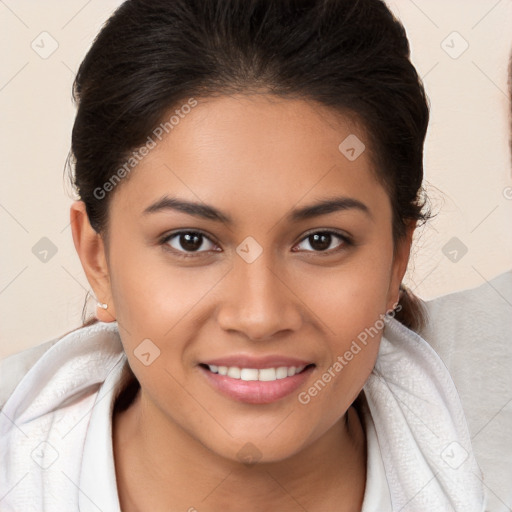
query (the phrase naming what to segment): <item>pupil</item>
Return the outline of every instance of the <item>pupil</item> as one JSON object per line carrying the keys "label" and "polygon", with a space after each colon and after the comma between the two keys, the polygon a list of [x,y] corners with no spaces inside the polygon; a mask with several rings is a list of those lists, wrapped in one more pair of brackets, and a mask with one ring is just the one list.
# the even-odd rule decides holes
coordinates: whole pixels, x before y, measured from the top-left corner
{"label": "pupil", "polygon": [[180,242],[183,248],[190,251],[196,251],[200,248],[201,244],[200,239],[202,235],[186,233],[187,234],[182,234],[180,238],[181,238]]}
{"label": "pupil", "polygon": [[310,242],[312,247],[321,251],[326,249],[329,247],[331,240],[331,235],[328,233],[318,234],[318,233],[311,236],[313,239],[313,243]]}
{"label": "pupil", "polygon": [[[181,235],[181,244],[184,249],[191,251],[196,251],[200,248],[201,244],[201,239],[202,235],[193,233],[187,233]],[[310,241],[312,247],[320,251],[326,250],[330,245],[331,239],[331,235],[328,233],[317,234],[319,233],[309,236],[313,239],[311,243]]]}

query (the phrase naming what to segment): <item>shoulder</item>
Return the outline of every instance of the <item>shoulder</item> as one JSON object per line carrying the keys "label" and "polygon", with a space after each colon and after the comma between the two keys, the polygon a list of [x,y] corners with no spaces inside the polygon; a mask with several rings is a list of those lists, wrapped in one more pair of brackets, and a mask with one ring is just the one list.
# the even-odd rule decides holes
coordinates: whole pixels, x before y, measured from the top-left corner
{"label": "shoulder", "polygon": [[23,377],[43,354],[61,338],[54,339],[24,350],[6,357],[0,360],[0,378],[2,384],[0,388],[0,411],[5,403]]}
{"label": "shoulder", "polygon": [[[108,324],[100,322],[91,326],[80,328],[59,338],[6,358],[2,363],[2,370],[8,373],[0,418],[0,450],[4,470],[0,472],[0,489],[12,489],[4,503],[11,510],[27,510],[27,499],[46,504],[50,510],[77,510],[79,495],[76,489],[81,477],[85,454],[96,464],[99,456],[98,440],[103,439],[101,453],[107,453],[110,415],[116,395],[122,388],[128,367],[116,323]],[[87,451],[85,443],[89,438]]]}
{"label": "shoulder", "polygon": [[465,405],[470,426],[477,431],[487,414],[481,414],[485,409],[488,414],[494,413],[512,399],[512,341],[512,270],[501,274],[477,287],[442,296],[426,302],[428,317],[427,325],[421,335],[437,352],[449,370]]}
{"label": "shoulder", "polygon": [[428,318],[427,326],[420,334],[443,356],[447,357],[450,351],[458,346],[471,347],[489,350],[488,342],[494,346],[498,345],[512,353],[512,345],[509,341],[512,330],[512,270],[509,270],[476,287],[444,295],[425,302]]}
{"label": "shoulder", "polygon": [[47,401],[51,393],[56,400],[76,391],[88,380],[100,383],[115,360],[124,354],[116,323],[109,324],[100,322],[91,326],[79,328],[60,337],[22,351],[0,360],[0,372],[2,383],[0,394],[0,408],[3,412],[8,405],[12,409],[17,404],[16,411],[37,404],[40,397],[44,396]]}
{"label": "shoulder", "polygon": [[472,404],[485,397],[501,401],[505,398],[511,399],[512,377],[510,370],[512,363],[512,269],[497,276],[477,287],[445,295],[425,302],[428,318],[426,327],[420,334],[436,351],[448,368],[462,396],[463,401],[467,399]]}
{"label": "shoulder", "polygon": [[[451,504],[457,502],[462,510],[480,511],[484,492],[476,459],[471,449],[470,436],[460,400],[447,368],[431,346],[419,335],[392,317],[387,319],[374,368],[363,388],[369,406],[377,437],[393,503],[397,508],[407,508],[413,495],[413,510],[448,510]],[[436,486],[425,486],[419,489],[417,484],[421,480],[428,481],[432,479],[432,469],[440,466],[440,454],[451,442],[463,447],[467,456],[464,465],[456,472],[437,471]]]}
{"label": "shoulder", "polygon": [[512,385],[512,288],[512,269],[476,287],[442,296],[426,302],[428,321],[422,336],[437,352],[450,372],[464,409],[478,461],[486,477],[486,484],[492,491],[489,495],[489,510],[499,510],[502,502],[496,496],[512,504],[512,493],[510,486],[512,475]]}

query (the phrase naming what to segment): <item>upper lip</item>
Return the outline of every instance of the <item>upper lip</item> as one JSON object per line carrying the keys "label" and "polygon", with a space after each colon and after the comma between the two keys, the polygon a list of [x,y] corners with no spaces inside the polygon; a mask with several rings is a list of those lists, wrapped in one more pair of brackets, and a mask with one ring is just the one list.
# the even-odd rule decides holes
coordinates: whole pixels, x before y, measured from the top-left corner
{"label": "upper lip", "polygon": [[202,364],[220,366],[246,368],[259,369],[296,366],[294,367],[307,366],[313,362],[297,358],[281,355],[253,356],[240,354],[242,355],[233,355],[202,361]]}

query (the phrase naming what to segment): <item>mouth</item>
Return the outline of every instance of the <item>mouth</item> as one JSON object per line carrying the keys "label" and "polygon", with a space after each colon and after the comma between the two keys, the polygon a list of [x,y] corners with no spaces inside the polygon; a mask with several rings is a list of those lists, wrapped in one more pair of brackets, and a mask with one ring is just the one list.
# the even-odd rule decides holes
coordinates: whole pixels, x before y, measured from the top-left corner
{"label": "mouth", "polygon": [[268,404],[284,398],[292,393],[307,380],[316,365],[312,363],[286,366],[269,366],[260,368],[201,363],[198,366],[210,385],[216,390],[228,397],[237,401],[252,404]]}
{"label": "mouth", "polygon": [[284,366],[264,368],[259,369],[255,368],[240,368],[236,366],[224,366],[201,364],[201,366],[213,373],[228,377],[245,381],[252,381],[269,382],[293,376],[300,373],[305,370],[306,367],[314,365],[288,366]]}

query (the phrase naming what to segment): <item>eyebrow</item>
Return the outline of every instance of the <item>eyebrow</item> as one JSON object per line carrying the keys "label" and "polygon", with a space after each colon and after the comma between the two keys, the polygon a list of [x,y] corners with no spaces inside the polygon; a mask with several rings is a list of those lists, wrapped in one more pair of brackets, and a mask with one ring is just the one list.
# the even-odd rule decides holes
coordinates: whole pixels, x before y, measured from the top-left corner
{"label": "eyebrow", "polygon": [[[177,211],[205,219],[224,223],[229,225],[233,225],[233,218],[214,207],[203,203],[189,201],[165,195],[160,199],[146,208],[143,212],[144,215],[170,210]],[[292,210],[286,217],[287,222],[298,222],[339,211],[354,210],[358,210],[362,212],[372,219],[373,217],[369,208],[362,202],[357,199],[343,196],[328,198],[304,207]]]}

